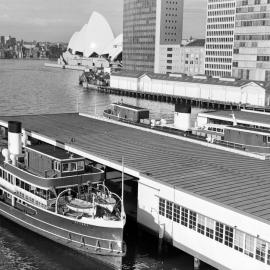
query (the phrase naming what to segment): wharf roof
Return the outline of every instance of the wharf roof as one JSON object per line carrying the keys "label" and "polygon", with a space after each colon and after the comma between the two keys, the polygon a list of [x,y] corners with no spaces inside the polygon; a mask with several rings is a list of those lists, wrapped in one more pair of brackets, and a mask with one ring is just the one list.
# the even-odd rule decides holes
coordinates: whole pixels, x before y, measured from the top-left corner
{"label": "wharf roof", "polygon": [[145,75],[152,79],[158,80],[169,81],[192,83],[205,84],[236,87],[242,87],[251,83],[253,83],[267,90],[268,91],[270,91],[270,83],[259,81],[254,81],[242,80],[231,78],[215,78],[204,75],[187,76],[186,74],[182,74],[182,76],[173,76],[173,74],[163,74],[147,72],[139,72],[127,71],[123,70],[119,72],[114,72],[110,75],[113,76],[117,76],[121,77],[138,78],[142,77]]}
{"label": "wharf roof", "polygon": [[75,138],[72,147],[120,165],[122,155],[125,159],[125,166],[166,185],[189,192],[197,196],[235,210],[263,221],[270,224],[270,183],[269,179],[270,171],[269,161],[265,161],[207,147],[197,144],[133,128],[86,117],[74,113],[66,114],[39,115],[0,117],[2,122],[13,121],[22,121],[22,127],[29,131],[37,132],[38,134],[70,145],[71,138]]}
{"label": "wharf roof", "polygon": [[75,159],[82,158],[81,156],[74,154],[70,155],[72,154],[68,152],[61,148],[50,145],[44,144],[37,144],[39,145],[35,145],[27,146],[27,148],[28,148],[41,153],[57,159],[64,160],[71,160]]}
{"label": "wharf roof", "polygon": [[243,122],[243,121],[248,123],[251,125],[256,125],[261,124],[259,125],[270,127],[270,113],[258,113],[250,111],[232,111],[226,110],[228,111],[220,111],[208,112],[200,113],[200,115],[205,115],[209,118],[213,118],[217,119],[226,118],[231,121],[233,122],[232,114],[234,114],[237,122]]}

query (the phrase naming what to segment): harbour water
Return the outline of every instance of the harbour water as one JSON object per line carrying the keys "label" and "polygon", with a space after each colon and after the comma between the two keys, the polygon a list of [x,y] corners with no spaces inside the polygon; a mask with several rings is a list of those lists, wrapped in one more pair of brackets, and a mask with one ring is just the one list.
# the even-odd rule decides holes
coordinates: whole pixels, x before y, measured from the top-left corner
{"label": "harbour water", "polygon": [[[74,112],[79,111],[84,113],[97,114],[101,115],[104,109],[112,102],[123,101],[137,106],[150,108],[151,117],[169,119],[173,117],[174,106],[170,104],[132,98],[104,94],[94,91],[83,90],[78,84],[78,78],[81,72],[77,71],[46,68],[43,61],[27,60],[0,60],[0,115],[17,115]],[[88,269],[110,269],[93,260],[52,242],[18,226],[0,216],[0,270],[35,269],[79,270]],[[124,237],[127,244],[128,251],[123,260],[123,269],[152,269],[193,270],[193,257],[170,246],[165,245],[161,253],[158,252],[158,238],[149,234],[132,222],[128,222]],[[200,269],[207,270],[214,269],[204,263]],[[193,107],[193,118],[199,109]]]}

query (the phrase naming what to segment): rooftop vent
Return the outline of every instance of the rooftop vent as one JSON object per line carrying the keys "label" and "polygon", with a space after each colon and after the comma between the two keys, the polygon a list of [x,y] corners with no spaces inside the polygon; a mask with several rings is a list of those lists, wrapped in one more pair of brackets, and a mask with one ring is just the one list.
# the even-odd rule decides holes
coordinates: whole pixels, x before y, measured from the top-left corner
{"label": "rooftop vent", "polygon": [[207,76],[205,75],[195,75],[194,74],[193,79],[202,79],[206,80],[207,78]]}
{"label": "rooftop vent", "polygon": [[218,79],[221,81],[234,82],[237,80],[235,78],[227,77],[222,78],[222,77]]}
{"label": "rooftop vent", "polygon": [[169,77],[177,77],[181,78],[184,76],[182,74],[178,73],[171,73],[170,72]]}

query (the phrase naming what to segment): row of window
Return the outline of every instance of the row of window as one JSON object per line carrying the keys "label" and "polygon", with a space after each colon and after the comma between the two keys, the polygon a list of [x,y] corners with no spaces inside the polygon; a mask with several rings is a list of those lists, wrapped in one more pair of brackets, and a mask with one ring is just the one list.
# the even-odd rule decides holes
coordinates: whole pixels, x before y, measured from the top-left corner
{"label": "row of window", "polygon": [[232,50],[233,48],[233,44],[206,44],[206,49],[215,49],[219,50],[221,49]]}
{"label": "row of window", "polygon": [[210,218],[187,208],[174,203],[168,200],[162,199],[164,198],[159,198],[159,215],[163,216],[169,219],[201,234],[207,237],[245,254],[251,258],[255,258],[260,261],[269,265],[270,265],[270,243],[242,231],[236,228]]}
{"label": "row of window", "polygon": [[207,64],[206,63],[205,68],[216,70],[231,70],[231,65],[221,64]]}
{"label": "row of window", "polygon": [[255,35],[235,35],[235,40],[270,40],[270,35],[257,35],[253,34]]}
{"label": "row of window", "polygon": [[209,43],[220,43],[227,42],[225,43],[230,42],[232,43],[234,41],[233,37],[217,37],[213,38],[206,38],[206,42]]}
{"label": "row of window", "polygon": [[207,29],[234,29],[235,26],[234,23],[221,23],[217,24],[207,24]]}
{"label": "row of window", "polygon": [[231,71],[218,70],[208,69],[208,71],[206,67],[205,70],[206,68],[205,73],[205,74],[211,76],[226,77],[231,77]]}
{"label": "row of window", "polygon": [[235,18],[236,17],[208,17],[207,22],[210,23],[225,22],[234,22]]}
{"label": "row of window", "polygon": [[232,36],[234,35],[234,31],[230,30],[220,31],[214,30],[216,31],[207,31],[206,36]]}
{"label": "row of window", "polygon": [[232,51],[223,51],[217,50],[215,51],[206,51],[206,55],[209,56],[232,56]]}
{"label": "row of window", "polygon": [[226,63],[230,63],[232,62],[232,58],[222,58],[212,57],[214,58],[210,57],[206,57],[205,60],[205,62],[209,62],[207,63],[211,62]]}
{"label": "row of window", "polygon": [[229,15],[233,15],[235,14],[235,10],[233,9],[229,9],[231,10],[220,10],[210,11],[208,12],[208,16],[220,16]]}

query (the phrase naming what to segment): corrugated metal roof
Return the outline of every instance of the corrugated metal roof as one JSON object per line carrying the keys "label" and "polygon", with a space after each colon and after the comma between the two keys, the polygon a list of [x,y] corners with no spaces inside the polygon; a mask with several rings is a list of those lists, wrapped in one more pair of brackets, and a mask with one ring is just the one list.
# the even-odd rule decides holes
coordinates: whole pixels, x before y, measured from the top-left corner
{"label": "corrugated metal roof", "polygon": [[56,114],[50,115],[0,117],[2,121],[14,120],[21,121],[24,128],[59,141],[70,144],[71,138],[75,138],[75,142],[71,145],[89,153],[119,163],[121,156],[125,156],[125,166],[142,173],[147,174],[152,178],[179,189],[185,190],[228,207],[234,208],[259,219],[270,223],[270,179],[270,167],[269,161],[264,161],[212,148],[207,148],[203,146],[136,129],[85,117],[74,114]]}
{"label": "corrugated metal roof", "polygon": [[225,117],[232,120],[233,122],[232,115],[233,113],[238,123],[239,122],[243,121],[251,123],[250,124],[250,125],[254,125],[254,123],[259,123],[267,125],[270,125],[270,113],[266,114],[246,111],[215,111],[213,112],[206,112],[201,114],[205,114],[210,118],[212,117],[210,116],[217,117]]}

